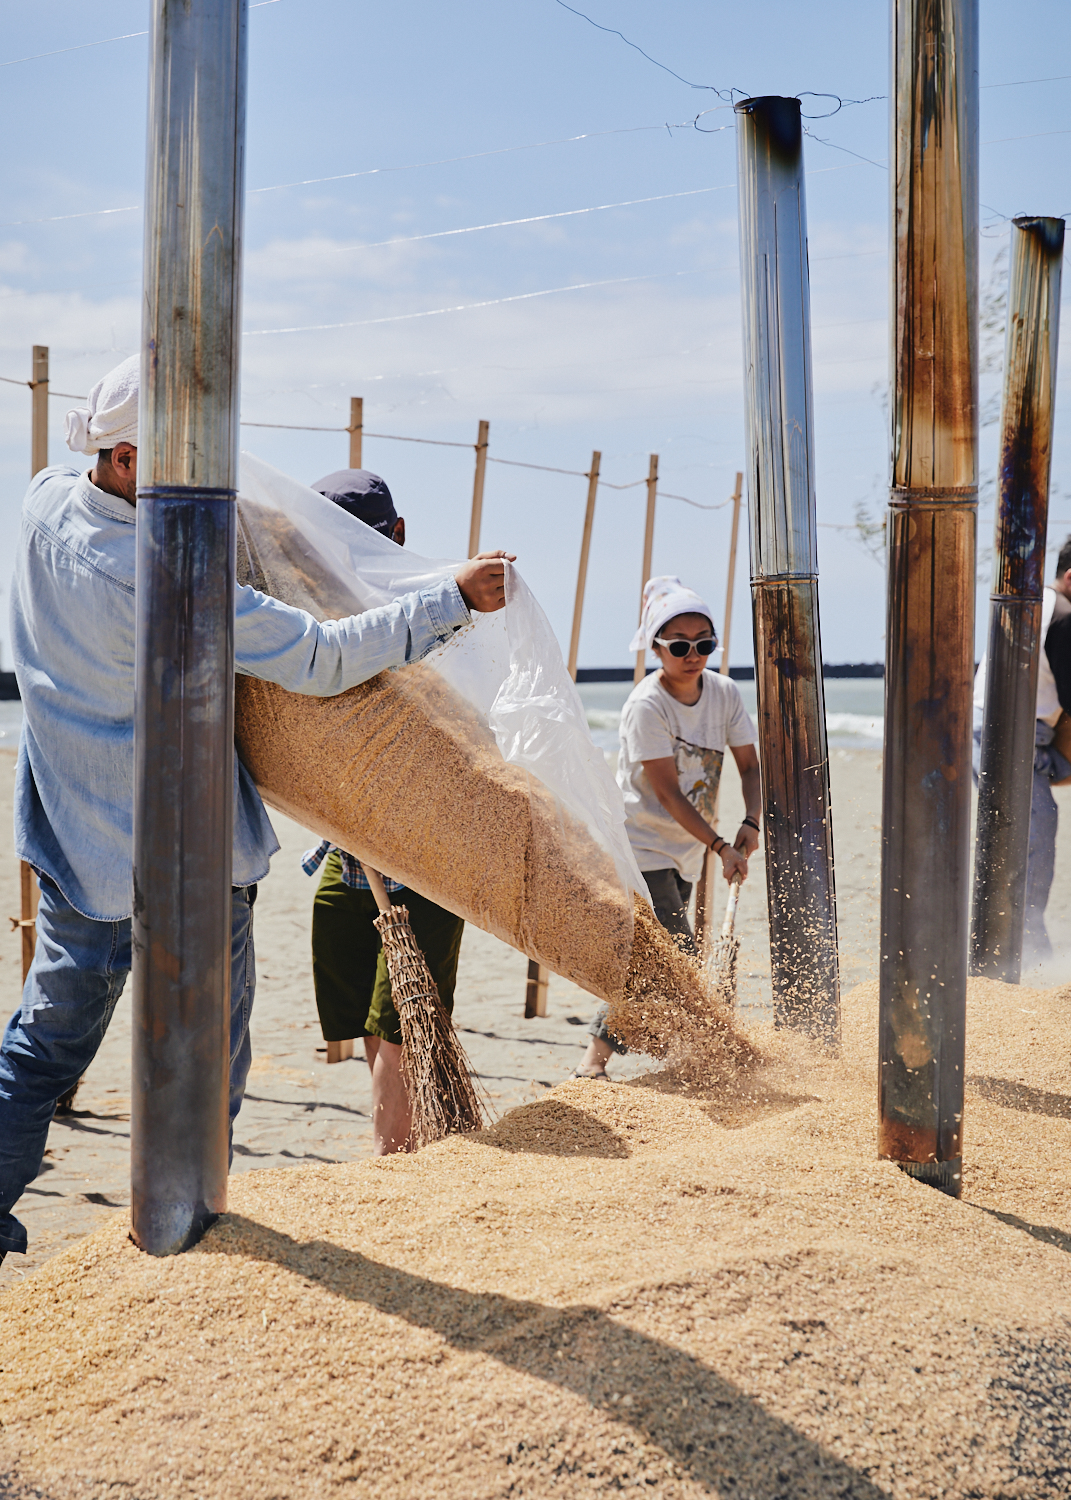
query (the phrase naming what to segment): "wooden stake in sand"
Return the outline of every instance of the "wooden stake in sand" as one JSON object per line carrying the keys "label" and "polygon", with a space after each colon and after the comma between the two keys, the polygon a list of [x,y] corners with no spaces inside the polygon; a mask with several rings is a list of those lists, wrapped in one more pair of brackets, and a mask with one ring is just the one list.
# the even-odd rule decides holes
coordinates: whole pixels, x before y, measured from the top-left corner
{"label": "wooden stake in sand", "polygon": [[351,397],[351,405],[350,422],[348,430],[350,436],[349,447],[349,468],[354,469],[362,469],[363,409],[363,397]]}
{"label": "wooden stake in sand", "polygon": [[[32,357],[31,478],[48,465],[48,408],[49,346],[33,346]],[[24,984],[33,959],[35,944],[35,922],[38,900],[38,888],[33,869],[24,861],[20,861],[20,917],[16,924],[21,934],[22,979]]]}
{"label": "wooden stake in sand", "polygon": [[[647,481],[647,498],[639,617],[642,622],[643,600],[643,593],[651,574],[653,555],[653,544],[656,504],[657,498],[658,454],[651,454],[649,458],[649,473]],[[646,649],[642,648],[638,651],[634,672],[634,685],[638,685],[643,679],[646,673]]]}
{"label": "wooden stake in sand", "polygon": [[479,420],[476,454],[468,556],[473,559],[480,550],[480,539],[489,432],[489,421]]}
{"label": "wooden stake in sand", "polygon": [[416,1147],[427,1145],[452,1133],[476,1130],[483,1124],[482,1110],[471,1077],[469,1064],[412,929],[406,906],[391,904],[382,877],[368,865],[362,866],[380,913],[374,924],[381,935],[393,1000],[399,1014],[403,1039],[402,1072],[412,1111],[411,1140]]}
{"label": "wooden stake in sand", "polygon": [[[737,470],[734,491],[731,497],[733,508],[726,591],[726,601],[723,636],[721,641],[722,655],[719,671],[720,675],[729,675],[729,655],[736,559],[738,543],[743,474]],[[716,867],[716,858],[709,848],[705,854],[696,894],[695,939],[701,962],[709,956],[710,926],[708,919]],[[715,800],[714,821],[716,827],[721,789]]]}

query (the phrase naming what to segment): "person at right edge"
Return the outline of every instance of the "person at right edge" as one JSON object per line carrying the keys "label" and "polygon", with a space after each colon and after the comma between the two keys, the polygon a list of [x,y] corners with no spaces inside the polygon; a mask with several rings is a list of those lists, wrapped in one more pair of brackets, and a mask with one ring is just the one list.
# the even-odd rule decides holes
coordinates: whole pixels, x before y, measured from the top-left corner
{"label": "person at right edge", "polygon": [[[1067,537],[1059,551],[1054,581],[1044,587],[1041,626],[1042,650],[1040,654],[1035,719],[1035,737],[1022,961],[1024,970],[1051,960],[1053,952],[1044,917],[1054,876],[1058,809],[1051,787],[1071,777],[1071,735],[1064,736],[1060,713],[1071,715],[1071,537]],[[983,655],[976,674],[974,700],[974,774],[978,775],[985,697],[987,658]]]}
{"label": "person at right edge", "polygon": [[[323,869],[313,906],[312,949],[315,998],[324,1040],[331,1042],[362,1038],[371,1079],[374,1154],[383,1155],[408,1150],[412,1110],[402,1071],[402,1038],[400,1018],[393,999],[380,935],[374,924],[380,913],[359,860],[326,839],[303,855],[302,867],[309,876]],[[396,880],[383,876],[392,905],[405,904],[417,943],[427,962],[444,1007],[451,1014],[464,921]],[[311,488],[399,546],[405,545],[405,519],[397,514],[387,482],[371,471],[347,469],[317,480]]]}
{"label": "person at right edge", "polygon": [[[688,954],[697,952],[686,909],[708,848],[721,858],[724,879],[746,880],[749,856],[759,845],[761,791],[755,729],[734,681],[705,668],[718,644],[711,611],[701,598],[674,576],[653,577],[644,588],[641,622],[629,650],[653,650],[661,667],[634,687],[622,710],[617,778],[623,793],[628,837],[651,896],[655,916]],[[713,825],[725,747],[730,748],[739,773],[747,811],[732,842],[720,836]],[[607,1028],[605,1005],[589,1027],[592,1039],[574,1076],[606,1080],[606,1065],[612,1054],[628,1050]]]}

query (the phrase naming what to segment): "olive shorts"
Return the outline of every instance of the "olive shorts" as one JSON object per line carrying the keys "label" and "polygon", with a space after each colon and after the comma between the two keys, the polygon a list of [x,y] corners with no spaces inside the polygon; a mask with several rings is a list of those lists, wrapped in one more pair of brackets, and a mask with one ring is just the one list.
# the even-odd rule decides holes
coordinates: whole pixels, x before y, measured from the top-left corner
{"label": "olive shorts", "polygon": [[[314,901],[312,929],[313,973],[317,1008],[324,1039],[331,1042],[370,1036],[399,1045],[402,1041],[399,1015],[392,998],[380,936],[373,924],[379,912],[371,891],[351,888],[343,882],[339,853],[329,853]],[[390,893],[391,904],[406,906],[417,943],[423,953],[447,1011],[452,1013],[458,961],[464,921],[408,889]]]}

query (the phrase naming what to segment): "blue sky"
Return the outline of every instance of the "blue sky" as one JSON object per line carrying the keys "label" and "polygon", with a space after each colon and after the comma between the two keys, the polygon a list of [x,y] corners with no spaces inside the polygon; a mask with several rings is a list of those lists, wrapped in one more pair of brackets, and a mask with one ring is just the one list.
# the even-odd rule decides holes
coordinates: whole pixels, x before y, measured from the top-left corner
{"label": "blue sky", "polygon": [[[363,395],[368,430],[472,444],[480,418],[491,421],[491,455],[581,471],[600,448],[604,478],[619,485],[641,479],[657,451],[663,489],[710,506],[727,498],[744,453],[733,117],[711,90],[688,86],[552,0],[473,1],[452,7],[416,0],[274,0],[251,9],[243,415],[249,421],[344,427],[350,395]],[[147,43],[148,6],[129,0],[0,2],[0,114],[5,148],[0,166],[0,376],[27,378],[32,343],[50,345],[54,388],[79,393],[138,344]],[[807,147],[822,619],[826,660],[879,660],[883,652],[884,573],[850,529],[857,502],[883,507],[886,476],[888,102],[878,99],[811,122]],[[884,0],[640,4],[638,0],[587,0],[577,8],[625,35],[692,83],[759,93],[800,93],[813,114],[833,106],[821,93],[862,100],[888,92],[888,7]],[[982,280],[1000,273],[1010,214],[1071,212],[1071,77],[1071,9],[1064,0],[982,1]],[[568,640],[585,492],[583,479],[491,464],[488,471],[483,544],[510,546],[564,641]],[[644,488],[599,491],[580,664],[624,664],[636,613],[642,543]],[[367,439],[364,462],[388,478],[417,550],[458,557],[467,543],[471,451]],[[722,611],[730,513],[663,498],[656,519],[655,572],[677,572]],[[4,613],[19,509],[29,467],[29,392],[0,383],[0,608]],[[306,481],[346,464],[346,434],[245,428],[243,445]],[[1058,396],[1052,536],[1071,529],[1068,390]],[[737,573],[732,660],[751,660],[746,552]],[[51,459],[63,462],[63,399],[52,400]],[[992,478],[996,424],[982,430],[982,479]],[[991,503],[980,521],[980,546],[991,545]],[[1000,389],[996,369],[983,377],[983,401]]]}

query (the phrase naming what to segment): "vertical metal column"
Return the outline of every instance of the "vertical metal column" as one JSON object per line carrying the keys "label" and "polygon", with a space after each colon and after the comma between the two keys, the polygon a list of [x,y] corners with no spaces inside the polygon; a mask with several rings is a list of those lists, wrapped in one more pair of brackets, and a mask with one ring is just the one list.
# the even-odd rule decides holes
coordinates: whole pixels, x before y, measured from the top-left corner
{"label": "vertical metal column", "polygon": [[778,1024],[795,1026],[833,1045],[839,1037],[839,978],[828,760],[819,632],[808,275],[800,102],[795,98],[761,97],[736,104],[747,446],[754,632],[774,1004]]}
{"label": "vertical metal column", "polygon": [[970,958],[970,973],[1018,984],[1020,977],[1026,898],[1026,874],[1030,824],[1041,620],[1064,235],[1064,219],[1019,217],[1013,221],[1003,389],[998,493],[981,752]]}
{"label": "vertical metal column", "polygon": [[151,1254],[174,1254],[194,1243],[226,1204],[231,965],[231,881],[234,780],[233,729],[233,646],[241,236],[243,193],[247,15],[245,0],[153,0],[147,157],[143,345],[139,448],[134,837],[132,1167],[133,1235]]}
{"label": "vertical metal column", "polygon": [[892,470],[889,521],[883,808],[879,1053],[879,1154],[918,1178],[958,1197],[961,1181],[965,997],[966,993],[977,479],[977,0],[893,0],[893,114]]}

